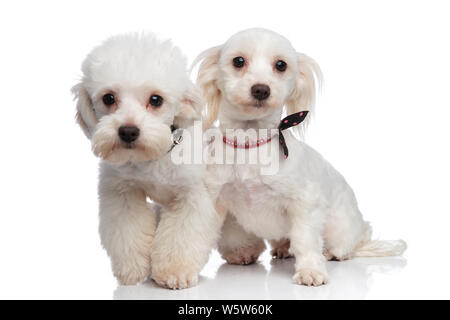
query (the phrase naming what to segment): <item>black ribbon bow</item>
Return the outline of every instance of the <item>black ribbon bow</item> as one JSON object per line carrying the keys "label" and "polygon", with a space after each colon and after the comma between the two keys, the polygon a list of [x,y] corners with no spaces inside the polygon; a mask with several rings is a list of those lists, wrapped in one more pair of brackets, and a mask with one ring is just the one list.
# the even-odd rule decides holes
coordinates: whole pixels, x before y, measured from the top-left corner
{"label": "black ribbon bow", "polygon": [[302,112],[295,113],[288,116],[282,119],[278,127],[279,133],[279,142],[283,149],[284,156],[285,160],[288,156],[288,150],[286,142],[282,133],[282,130],[284,130],[297,125],[301,123],[306,117],[308,113],[308,111],[300,111]]}

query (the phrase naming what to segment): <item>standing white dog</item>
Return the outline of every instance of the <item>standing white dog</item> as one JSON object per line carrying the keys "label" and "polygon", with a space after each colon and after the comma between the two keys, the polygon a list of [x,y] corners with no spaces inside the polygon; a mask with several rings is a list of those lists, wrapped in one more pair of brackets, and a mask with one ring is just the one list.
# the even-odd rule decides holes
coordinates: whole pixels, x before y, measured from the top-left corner
{"label": "standing white dog", "polygon": [[[251,29],[240,32],[233,36],[223,45],[209,49],[199,56],[198,60],[203,60],[199,70],[198,82],[208,103],[205,126],[209,126],[218,118],[226,150],[241,149],[248,153],[256,147],[263,153],[271,152],[270,161],[280,163],[278,172],[273,175],[261,175],[261,162],[255,165],[247,164],[212,165],[208,166],[209,178],[208,186],[217,196],[216,206],[221,213],[229,212],[222,230],[222,237],[219,242],[219,250],[228,262],[245,264],[256,260],[265,247],[262,239],[270,239],[275,246],[273,254],[279,257],[287,256],[290,240],[290,251],[296,258],[296,271],[293,278],[296,283],[316,286],[326,283],[328,277],[324,258],[342,260],[357,256],[380,256],[401,254],[407,246],[403,241],[371,241],[371,227],[362,217],[352,190],[341,175],[313,149],[295,138],[292,132],[286,131],[284,135],[264,137],[259,135],[256,141],[239,140],[238,136],[227,136],[226,129],[275,129],[279,127],[284,105],[288,116],[294,114],[287,122],[297,118],[303,118],[313,109],[315,94],[315,78],[320,79],[320,71],[313,59],[295,51],[287,39],[273,32],[262,29]],[[289,151],[278,148],[280,138]]]}
{"label": "standing white dog", "polygon": [[[145,279],[150,273],[159,284],[172,288],[183,288],[196,284],[197,277],[218,237],[220,224],[203,182],[204,165],[176,165],[171,161],[170,150],[182,146],[175,146],[172,132],[174,128],[184,128],[185,132],[192,130],[193,121],[200,118],[203,103],[198,89],[193,85],[188,76],[185,59],[178,48],[174,47],[169,41],[161,42],[151,35],[128,34],[110,38],[91,52],[82,64],[83,78],[73,89],[77,101],[77,120],[86,135],[91,141],[94,154],[101,157],[99,187],[101,241],[111,259],[113,272],[121,284],[134,284]],[[158,228],[155,213],[147,201],[147,197],[163,207]]]}

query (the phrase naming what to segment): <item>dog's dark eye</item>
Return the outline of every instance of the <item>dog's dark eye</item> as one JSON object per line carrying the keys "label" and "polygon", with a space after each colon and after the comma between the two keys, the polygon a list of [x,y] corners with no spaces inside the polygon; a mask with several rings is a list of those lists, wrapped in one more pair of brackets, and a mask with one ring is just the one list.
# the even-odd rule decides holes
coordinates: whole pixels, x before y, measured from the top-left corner
{"label": "dog's dark eye", "polygon": [[282,61],[283,60],[278,60],[275,65],[275,67],[278,71],[283,72],[286,70],[287,66],[286,62]]}
{"label": "dog's dark eye", "polygon": [[115,102],[115,98],[113,94],[107,93],[109,94],[105,94],[102,99],[104,103],[106,106],[110,106],[114,104]]}
{"label": "dog's dark eye", "polygon": [[151,106],[157,107],[161,106],[163,103],[163,98],[161,96],[157,95],[152,95],[150,98],[149,102]]}
{"label": "dog's dark eye", "polygon": [[245,60],[244,58],[239,56],[240,57],[236,57],[233,59],[233,63],[234,67],[238,68],[242,68],[245,64]]}

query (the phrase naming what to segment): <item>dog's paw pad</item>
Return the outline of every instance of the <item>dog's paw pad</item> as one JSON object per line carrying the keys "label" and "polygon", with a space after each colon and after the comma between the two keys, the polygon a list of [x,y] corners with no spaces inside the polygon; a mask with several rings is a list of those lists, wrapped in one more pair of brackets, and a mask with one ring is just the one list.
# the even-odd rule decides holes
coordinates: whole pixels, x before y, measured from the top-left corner
{"label": "dog's paw pad", "polygon": [[306,268],[300,270],[296,272],[293,278],[293,279],[296,284],[310,286],[319,286],[327,283],[327,275],[317,270],[313,269]]}

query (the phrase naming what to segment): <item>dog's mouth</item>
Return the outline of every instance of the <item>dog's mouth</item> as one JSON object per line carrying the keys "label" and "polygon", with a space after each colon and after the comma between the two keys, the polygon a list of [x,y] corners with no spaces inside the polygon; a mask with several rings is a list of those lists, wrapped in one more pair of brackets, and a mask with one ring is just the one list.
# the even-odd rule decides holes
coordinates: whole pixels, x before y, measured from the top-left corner
{"label": "dog's mouth", "polygon": [[261,101],[254,99],[252,102],[252,106],[256,108],[261,108],[266,106],[266,105],[265,101]]}
{"label": "dog's mouth", "polygon": [[262,101],[255,99],[250,99],[252,100],[248,101],[245,103],[244,104],[245,107],[260,109],[266,107],[267,105],[266,101]]}
{"label": "dog's mouth", "polygon": [[125,142],[121,142],[121,147],[125,149],[132,150],[132,149],[136,149],[136,143],[134,142],[127,143]]}
{"label": "dog's mouth", "polygon": [[150,161],[159,158],[166,153],[149,147],[143,144],[132,142],[130,143],[120,142],[111,147],[112,148],[99,155],[104,160],[114,164],[120,165],[128,162],[133,163],[143,162]]}

